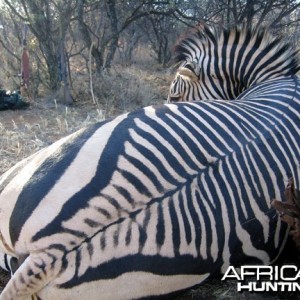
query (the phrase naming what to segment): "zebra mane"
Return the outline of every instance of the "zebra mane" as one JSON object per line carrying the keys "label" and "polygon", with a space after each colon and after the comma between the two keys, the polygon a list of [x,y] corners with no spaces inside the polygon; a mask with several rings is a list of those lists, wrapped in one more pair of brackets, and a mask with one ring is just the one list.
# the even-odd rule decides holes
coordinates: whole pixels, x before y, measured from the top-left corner
{"label": "zebra mane", "polygon": [[[172,61],[173,67],[183,66],[187,63],[192,62],[198,62],[201,55],[212,53],[214,57],[218,56],[219,63],[223,60],[227,59],[232,59],[231,49],[234,48],[234,55],[242,57],[239,52],[245,52],[243,59],[236,64],[244,64],[245,69],[249,66],[249,62],[245,58],[248,54],[249,60],[252,52],[255,51],[255,55],[266,62],[272,62],[270,66],[266,63],[264,67],[263,79],[284,76],[294,76],[300,69],[300,64],[298,56],[298,50],[293,50],[292,46],[281,38],[272,36],[268,28],[261,28],[255,29],[242,24],[231,28],[227,29],[214,26],[210,27],[206,25],[201,25],[192,29],[188,34],[175,45],[174,50],[174,56]],[[243,73],[244,78],[238,78],[239,81],[249,81],[251,76],[260,71],[255,69],[256,67],[254,63],[252,66],[251,75],[246,75]],[[249,87],[253,82],[247,82]],[[261,81],[256,78],[255,82]],[[230,52],[230,57],[227,56]]]}

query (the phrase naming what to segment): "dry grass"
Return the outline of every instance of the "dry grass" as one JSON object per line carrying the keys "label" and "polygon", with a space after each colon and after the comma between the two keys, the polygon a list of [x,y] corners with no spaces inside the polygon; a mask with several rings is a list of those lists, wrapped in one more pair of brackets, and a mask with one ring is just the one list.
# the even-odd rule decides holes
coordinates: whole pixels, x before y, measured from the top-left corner
{"label": "dry grass", "polygon": [[[93,89],[95,98],[105,117],[118,115],[125,112],[131,111],[138,108],[153,104],[162,103],[166,100],[171,77],[167,75],[165,71],[161,70],[155,70],[155,72],[146,69],[144,70],[133,66],[131,67],[114,67],[109,73],[105,73],[98,77],[94,76],[93,79]],[[85,77],[83,81],[82,75],[78,74],[74,79],[74,89],[77,91],[74,96],[76,100],[80,102],[84,99],[91,99],[90,90],[90,82]]]}
{"label": "dry grass", "polygon": [[1,112],[0,119],[0,174],[2,173],[17,162],[44,147],[50,144],[61,137],[73,132],[82,127],[99,120],[103,119],[103,115],[89,104],[89,108],[83,107],[66,107],[59,105],[47,106],[36,104],[32,104],[31,108],[25,111],[9,111]]}
{"label": "dry grass", "polygon": [[[168,87],[172,78],[168,76],[161,70],[150,72],[147,67],[143,70],[132,67],[123,69],[117,68],[113,69],[110,74],[106,74],[98,78],[94,78],[94,91],[100,106],[93,105],[90,100],[89,83],[82,75],[78,74],[74,81],[74,87],[77,91],[75,95],[77,102],[73,107],[66,107],[58,103],[60,94],[44,99],[38,100],[26,111],[6,111],[0,112],[0,175],[17,162],[58,139],[96,121],[151,104],[163,103],[166,98]],[[266,295],[246,293],[238,294],[236,290],[236,283],[223,282],[219,279],[213,279],[197,288],[191,289],[175,298],[177,300],[206,299],[226,300],[239,299],[273,299],[300,299],[297,295]],[[0,272],[0,287],[4,286],[9,277],[8,275]]]}

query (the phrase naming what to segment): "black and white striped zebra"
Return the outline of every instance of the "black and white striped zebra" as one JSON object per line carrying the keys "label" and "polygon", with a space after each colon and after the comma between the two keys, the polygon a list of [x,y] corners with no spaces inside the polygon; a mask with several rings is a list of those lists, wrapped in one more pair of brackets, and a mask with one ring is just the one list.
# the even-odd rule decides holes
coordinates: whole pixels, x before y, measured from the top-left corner
{"label": "black and white striped zebra", "polygon": [[175,53],[174,62],[179,66],[174,79],[171,84],[168,97],[168,102],[220,99],[229,100],[235,99],[245,90],[253,85],[273,79],[292,76],[296,74],[299,69],[299,64],[296,50],[293,50],[291,46],[280,38],[272,36],[267,29],[250,29],[246,26],[239,26],[229,29],[222,29],[215,27],[202,26],[196,29],[180,42],[175,48]]}
{"label": "black and white striped zebra", "polygon": [[32,295],[41,299],[134,299],[161,296],[193,286],[220,271],[225,271],[229,265],[239,266],[245,264],[267,264],[275,260],[284,245],[288,230],[270,204],[272,199],[282,199],[289,177],[294,176],[296,189],[300,188],[300,81],[296,78],[287,78],[260,84],[246,91],[235,101],[208,101],[167,104],[160,107],[150,107],[93,125],[58,141],[21,162],[3,175],[0,180],[0,244],[2,251],[17,258],[20,265],[1,294],[0,299],[28,299]]}

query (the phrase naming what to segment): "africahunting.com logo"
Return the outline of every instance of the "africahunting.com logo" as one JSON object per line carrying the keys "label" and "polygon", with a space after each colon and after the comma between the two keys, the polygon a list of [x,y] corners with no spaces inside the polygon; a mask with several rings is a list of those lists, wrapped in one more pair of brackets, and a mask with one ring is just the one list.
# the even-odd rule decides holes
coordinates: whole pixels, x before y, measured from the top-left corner
{"label": "africahunting.com logo", "polygon": [[256,266],[251,265],[247,266],[244,266],[237,268],[230,266],[225,273],[221,280],[223,281],[229,279],[233,280],[237,280],[237,291],[240,292],[248,291],[249,292],[293,292],[300,291],[300,268],[294,265],[272,266]]}

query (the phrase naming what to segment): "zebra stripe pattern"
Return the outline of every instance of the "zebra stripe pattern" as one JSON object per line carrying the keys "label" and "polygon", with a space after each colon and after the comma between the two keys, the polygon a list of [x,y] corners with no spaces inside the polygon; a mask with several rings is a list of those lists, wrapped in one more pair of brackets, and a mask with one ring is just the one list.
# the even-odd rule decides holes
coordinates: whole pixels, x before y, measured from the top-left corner
{"label": "zebra stripe pattern", "polygon": [[268,29],[250,29],[245,26],[238,26],[228,30],[214,27],[203,26],[197,28],[179,43],[175,48],[175,56],[174,60],[179,67],[170,88],[168,98],[168,102],[219,99],[229,100],[237,98],[240,94],[248,88],[256,84],[277,78],[288,77],[295,75],[299,69],[299,62],[296,51],[287,43],[279,38],[271,36]]}
{"label": "zebra stripe pattern", "polygon": [[0,268],[5,271],[8,272],[10,272],[12,276],[14,272],[18,267],[18,262],[16,258],[9,255],[5,253],[0,252]]}
{"label": "zebra stripe pattern", "polygon": [[158,107],[150,107],[93,125],[62,139],[20,163],[3,175],[0,180],[0,215],[1,249],[19,260],[19,267],[1,294],[0,299],[25,299],[33,295],[36,299],[80,299],[90,297],[108,299],[131,299],[158,297],[191,287],[220,271],[225,271],[229,265],[238,266],[251,263],[267,264],[273,261],[281,251],[287,235],[287,228],[270,204],[272,199],[282,199],[289,177],[294,176],[295,187],[299,189],[300,173],[300,81],[296,78],[269,81],[248,90],[235,101],[209,101],[169,104]]}

